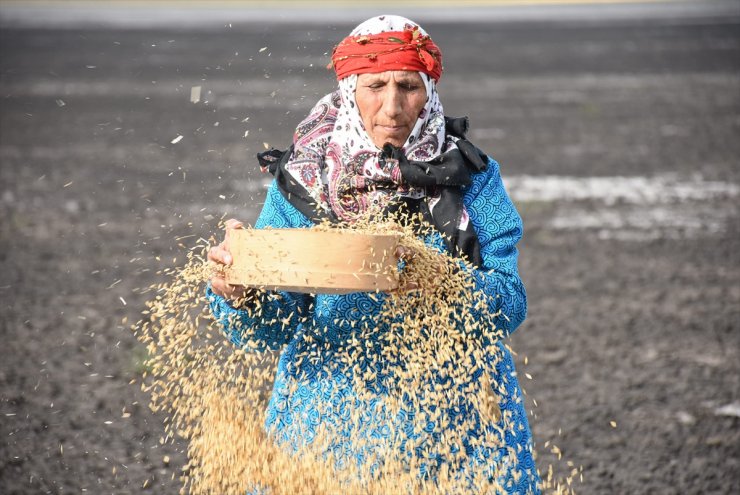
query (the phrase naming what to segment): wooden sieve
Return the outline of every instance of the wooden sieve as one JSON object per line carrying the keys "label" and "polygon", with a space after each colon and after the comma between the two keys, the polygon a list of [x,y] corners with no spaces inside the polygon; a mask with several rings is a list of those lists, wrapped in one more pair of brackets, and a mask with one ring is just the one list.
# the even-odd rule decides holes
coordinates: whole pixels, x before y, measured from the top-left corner
{"label": "wooden sieve", "polygon": [[236,229],[228,231],[229,247],[233,260],[232,266],[225,271],[227,283],[274,290],[309,293],[332,293],[339,294],[364,291],[388,291],[398,287],[398,271],[395,253],[401,234],[368,234],[343,230],[329,231],[313,229]]}

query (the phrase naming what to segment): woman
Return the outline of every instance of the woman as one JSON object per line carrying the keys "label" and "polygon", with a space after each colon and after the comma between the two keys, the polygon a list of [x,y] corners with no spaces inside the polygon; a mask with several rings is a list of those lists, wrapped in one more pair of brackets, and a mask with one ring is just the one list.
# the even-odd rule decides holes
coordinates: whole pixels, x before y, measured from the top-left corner
{"label": "woman", "polygon": [[[255,228],[309,228],[322,219],[351,222],[372,208],[394,209],[400,204],[428,220],[439,232],[427,241],[471,262],[475,284],[497,317],[495,323],[505,336],[516,329],[526,315],[526,295],[518,275],[516,245],[522,234],[521,220],[503,188],[498,165],[466,140],[467,120],[446,118],[435,87],[442,73],[442,53],[423,29],[408,19],[395,16],[379,16],[362,23],[334,49],[332,60],[340,88],[321,99],[296,130],[292,147],[285,154],[272,150],[259,156],[262,168],[276,175]],[[225,279],[214,275],[207,292],[212,311],[236,345],[247,345],[235,321],[255,326],[248,345],[257,349],[282,349],[274,388],[267,412],[266,429],[277,442],[297,448],[312,442],[317,423],[341,423],[339,408],[326,408],[321,401],[332,400],[351,386],[352,367],[335,363],[334,373],[322,374],[310,369],[312,363],[298,358],[316,329],[321,329],[328,353],[347,335],[346,323],[378,313],[384,301],[373,294],[357,293],[343,295],[280,293],[278,297],[264,298],[260,303],[265,314],[290,316],[258,321],[231,303],[250,294],[244,287],[225,284]],[[496,348],[499,355],[487,371],[489,381],[499,386],[501,414],[510,423],[500,445],[469,453],[472,466],[487,465],[506,493],[537,493],[539,479],[534,466],[531,435],[511,355],[499,341]],[[231,262],[227,241],[209,250],[209,260],[227,265]],[[357,431],[347,433],[349,444],[339,456],[362,460],[364,454],[350,444]],[[355,408],[373,410],[366,396],[354,403]],[[285,382],[298,381],[299,394],[289,394]],[[240,222],[229,221],[226,229],[241,228]],[[371,430],[374,438],[393,434]],[[385,392],[381,387],[374,391],[381,399]]]}

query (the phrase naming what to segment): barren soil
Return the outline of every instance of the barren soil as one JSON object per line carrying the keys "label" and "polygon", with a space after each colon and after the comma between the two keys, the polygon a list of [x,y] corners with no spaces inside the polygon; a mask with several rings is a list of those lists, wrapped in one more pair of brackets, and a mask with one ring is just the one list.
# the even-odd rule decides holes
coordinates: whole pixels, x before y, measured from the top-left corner
{"label": "barren soil", "polygon": [[[529,317],[512,338],[543,469],[552,461],[546,441],[558,445],[566,459],[585,468],[580,493],[740,493],[740,213],[740,18],[543,24],[425,24],[446,57],[440,92],[448,114],[471,116],[473,141],[498,160],[526,224],[519,265],[529,294]],[[185,461],[182,444],[160,444],[163,418],[150,412],[139,386],[145,352],[121,319],[136,320],[147,299],[141,289],[161,280],[156,271],[182,262],[187,248],[217,232],[218,219],[225,215],[254,221],[262,200],[265,180],[252,157],[266,143],[286,147],[293,129],[316,100],[334,87],[326,53],[352,26],[243,24],[216,30],[4,29],[0,33],[0,311],[0,493],[178,493],[177,474]],[[580,198],[545,177],[569,177],[581,190],[595,178],[606,178],[606,186]],[[525,197],[515,182],[530,176],[556,193],[554,198]],[[635,200],[636,182],[627,182],[623,193],[615,177],[641,178],[649,185]],[[673,188],[651,197],[655,182],[672,179]],[[189,103],[192,86],[202,86],[202,102]]]}

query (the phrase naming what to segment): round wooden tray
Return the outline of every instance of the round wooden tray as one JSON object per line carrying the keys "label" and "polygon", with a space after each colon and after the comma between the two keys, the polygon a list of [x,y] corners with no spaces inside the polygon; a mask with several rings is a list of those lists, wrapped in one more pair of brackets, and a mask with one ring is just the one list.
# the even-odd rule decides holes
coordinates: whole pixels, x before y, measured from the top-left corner
{"label": "round wooden tray", "polygon": [[395,255],[400,235],[395,233],[381,234],[365,234],[343,230],[330,231],[310,229],[236,229],[228,231],[229,247],[234,262],[226,272],[227,283],[276,290],[309,293],[342,293],[391,290],[398,287],[397,259]]}

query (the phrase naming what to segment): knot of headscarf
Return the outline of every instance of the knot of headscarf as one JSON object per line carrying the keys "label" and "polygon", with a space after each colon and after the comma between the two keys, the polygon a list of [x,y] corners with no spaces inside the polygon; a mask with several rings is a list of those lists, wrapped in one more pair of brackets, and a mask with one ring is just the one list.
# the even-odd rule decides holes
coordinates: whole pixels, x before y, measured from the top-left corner
{"label": "knot of headscarf", "polygon": [[[467,118],[445,118],[445,127],[454,137],[456,146],[428,161],[409,160],[403,150],[388,144],[381,152],[382,167],[390,169],[392,178],[385,186],[392,190],[399,186],[429,189],[436,192],[433,198],[411,194],[397,194],[396,201],[388,204],[388,211],[395,211],[402,205],[407,213],[420,213],[425,220],[436,227],[443,235],[446,244],[452,254],[462,256],[478,267],[482,264],[479,242],[474,228],[463,205],[463,188],[471,183],[471,175],[487,169],[487,156],[464,137],[469,124]],[[257,154],[261,169],[274,175],[279,189],[292,205],[309,218],[315,221],[326,219],[333,221],[340,220],[329,205],[328,194],[323,190],[318,197],[311,193],[315,177],[312,172],[310,184],[305,181],[303,175],[294,173],[290,169],[291,158],[295,158],[295,144],[284,152],[273,149]],[[355,197],[354,202],[361,198],[357,187],[366,187],[370,184],[353,183],[355,192],[360,198]],[[373,187],[385,188],[380,181],[374,183]],[[352,194],[352,186],[346,191]]]}
{"label": "knot of headscarf", "polygon": [[332,63],[329,67],[335,69],[338,81],[351,74],[376,73],[393,70],[415,71],[425,73],[436,81],[440,79],[442,72],[442,55],[440,50],[428,35],[422,33],[417,25],[400,31],[391,31],[374,34],[366,34],[355,36],[348,36],[335,47],[332,56]]}

